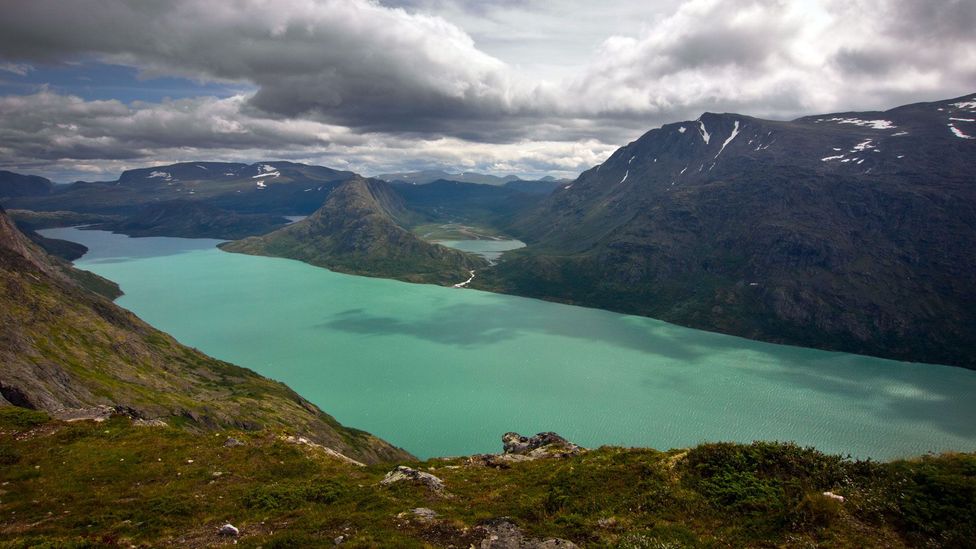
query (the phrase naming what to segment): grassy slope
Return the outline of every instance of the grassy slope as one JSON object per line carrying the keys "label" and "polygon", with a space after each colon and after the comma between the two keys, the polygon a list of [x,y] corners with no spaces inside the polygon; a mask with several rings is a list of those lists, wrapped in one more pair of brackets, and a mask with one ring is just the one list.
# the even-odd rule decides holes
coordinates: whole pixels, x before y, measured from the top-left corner
{"label": "grassy slope", "polygon": [[[394,547],[467,546],[480,543],[475,525],[494,518],[510,516],[529,536],[560,537],[588,547],[968,547],[976,537],[976,455],[957,454],[888,463],[855,462],[786,444],[705,444],[689,451],[603,448],[573,458],[517,463],[506,469],[485,468],[460,457],[414,464],[444,479],[447,495],[437,495],[416,484],[377,485],[390,466],[356,467],[266,434],[227,432],[203,435],[170,428],[137,427],[121,416],[103,423],[47,421],[42,414],[9,408],[0,414],[0,547],[85,547],[121,545],[196,547],[232,543],[215,535],[218,526],[229,521],[241,529],[243,547],[310,547],[331,545],[335,536],[345,536],[344,547]],[[437,521],[424,523],[402,512],[424,506],[441,514]],[[245,446],[224,447],[226,434],[243,439]],[[841,504],[820,495],[828,489],[846,496]]]}
{"label": "grassy slope", "polygon": [[487,264],[475,256],[423,241],[402,227],[399,219],[409,215],[399,198],[386,183],[355,178],[337,188],[318,211],[304,220],[260,237],[254,237],[221,245],[225,251],[290,258],[344,273],[399,279],[414,282],[451,284],[467,279],[469,270],[482,267]]}
{"label": "grassy slope", "polygon": [[16,231],[0,209],[0,371],[0,387],[6,395],[23,395],[29,406],[50,411],[106,405],[122,407],[139,416],[162,419],[202,430],[230,426],[248,429],[266,428],[301,434],[362,461],[404,458],[407,454],[368,434],[345,427],[282,384],[262,377],[252,371],[222,362],[179,344],[172,337],[149,326],[134,315],[86,289],[104,281],[52,259]]}

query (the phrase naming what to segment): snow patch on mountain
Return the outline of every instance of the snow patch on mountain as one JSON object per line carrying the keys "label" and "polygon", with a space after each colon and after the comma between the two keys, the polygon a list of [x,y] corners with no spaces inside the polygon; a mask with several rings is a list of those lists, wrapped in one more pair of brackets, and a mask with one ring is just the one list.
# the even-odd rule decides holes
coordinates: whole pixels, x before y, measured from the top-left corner
{"label": "snow patch on mountain", "polygon": [[891,121],[885,120],[863,120],[855,118],[849,118],[833,117],[835,118],[823,119],[818,119],[817,122],[835,122],[839,124],[850,124],[880,130],[897,128]]}
{"label": "snow patch on mountain", "polygon": [[152,171],[147,178],[161,178],[166,181],[172,181],[173,179],[171,174],[167,172],[163,171]]}
{"label": "snow patch on mountain", "polygon": [[255,179],[267,177],[276,177],[280,176],[280,172],[271,165],[263,164],[258,167],[259,174],[251,177]]}
{"label": "snow patch on mountain", "polygon": [[699,130],[705,144],[707,145],[710,140],[710,135],[705,126],[703,121],[699,120],[700,129]]}
{"label": "snow patch on mountain", "polygon": [[963,132],[950,123],[948,126],[950,130],[956,137],[964,139],[974,139],[974,137],[968,135]]}
{"label": "snow patch on mountain", "polygon": [[739,130],[740,124],[738,120],[735,120],[733,130],[731,134],[723,143],[719,151],[713,159],[717,159],[719,155],[723,152],[727,145],[739,134]]}
{"label": "snow patch on mountain", "polygon": [[620,183],[622,183],[626,181],[629,175],[629,171],[628,169],[625,173],[625,174],[621,180]]}
{"label": "snow patch on mountain", "polygon": [[684,134],[687,130],[687,128],[683,126],[682,126],[678,128],[678,132]]}

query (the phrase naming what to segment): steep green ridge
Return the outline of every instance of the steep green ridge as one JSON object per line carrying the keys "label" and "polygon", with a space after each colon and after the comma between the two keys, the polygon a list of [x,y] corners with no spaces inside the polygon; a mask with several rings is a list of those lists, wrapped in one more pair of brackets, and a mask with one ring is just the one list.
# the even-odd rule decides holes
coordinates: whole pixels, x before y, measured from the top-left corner
{"label": "steep green ridge", "polygon": [[291,258],[340,272],[362,275],[400,279],[412,282],[451,284],[467,280],[470,270],[486,267],[487,262],[468,254],[423,241],[402,226],[410,222],[412,214],[389,185],[383,181],[354,178],[335,189],[320,209],[306,219],[260,237],[253,237],[220,245],[221,249],[231,252]]}
{"label": "steep green ridge", "polygon": [[185,200],[173,200],[145,205],[123,220],[91,225],[92,229],[107,230],[135,237],[160,236],[191,238],[238,239],[254,235],[264,234],[288,224],[288,220],[279,216],[268,214],[243,214],[217,208],[208,203]]}
{"label": "steep green ridge", "polygon": [[14,404],[65,416],[101,414],[104,406],[122,410],[136,417],[157,419],[198,429],[233,427],[244,429],[269,429],[303,435],[362,462],[404,458],[407,454],[368,434],[344,427],[280,383],[263,378],[252,371],[213,359],[181,344],[85,287],[111,292],[110,283],[50,257],[21,234],[0,209],[0,359],[0,404]]}
{"label": "steep green ridge", "polygon": [[786,122],[762,120],[735,114],[705,114],[698,120],[665,125],[616,151],[606,162],[586,172],[504,228],[530,245],[474,279],[474,287],[640,314],[687,326],[763,340],[906,360],[976,367],[976,195],[971,168],[976,162],[976,140],[958,137],[948,126],[973,117],[972,96],[944,101],[904,106],[884,112],[829,114]]}
{"label": "steep green ridge", "polygon": [[[444,484],[439,491],[411,481],[380,484],[392,465],[356,467],[310,445],[291,443],[269,434],[228,431],[203,435],[172,428],[138,426],[126,417],[115,417],[102,423],[50,421],[41,414],[20,409],[0,410],[0,547],[205,547],[235,544],[244,547],[421,547],[574,547],[668,548],[767,547],[950,548],[971,547],[976,535],[976,454],[951,454],[885,463],[857,462],[784,443],[708,444],[687,450],[662,451],[605,447],[562,458],[514,459],[509,455],[444,458],[402,464],[437,476]],[[218,536],[220,526],[229,522],[239,529],[239,537]],[[522,544],[509,544],[513,530],[523,538]],[[844,502],[825,495],[824,491],[843,496]],[[228,435],[242,444],[227,446]]]}

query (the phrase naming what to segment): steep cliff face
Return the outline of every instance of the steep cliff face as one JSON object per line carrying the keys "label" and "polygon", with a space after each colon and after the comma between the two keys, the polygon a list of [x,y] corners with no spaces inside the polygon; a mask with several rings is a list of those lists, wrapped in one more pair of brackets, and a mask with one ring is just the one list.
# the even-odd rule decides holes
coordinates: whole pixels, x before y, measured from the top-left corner
{"label": "steep cliff face", "polygon": [[976,367],[976,190],[971,169],[976,158],[976,123],[967,122],[976,110],[976,96],[910,106],[883,112],[829,114],[780,123],[731,114],[705,114],[698,120],[667,125],[616,151],[607,161],[559,189],[537,209],[519,217],[511,229],[531,246],[475,279],[476,286],[654,316],[685,325],[766,340],[912,360]]}
{"label": "steep cliff face", "polygon": [[369,434],[346,428],[285,386],[247,370],[209,357],[182,345],[106,299],[83,288],[79,282],[97,279],[53,258],[25,238],[0,209],[0,384],[1,404],[11,404],[66,416],[82,414],[95,407],[112,407],[138,417],[163,420],[200,429],[232,427],[250,430],[271,429],[302,435],[360,461],[370,462],[404,458],[408,454]]}
{"label": "steep cliff face", "polygon": [[411,233],[401,225],[410,214],[402,200],[386,182],[357,178],[343,184],[333,191],[323,206],[308,218],[263,236],[228,243],[221,246],[225,251],[290,258],[342,272],[371,276],[394,278],[415,282],[451,284],[468,279],[470,270],[488,265],[480,258],[424,241]]}

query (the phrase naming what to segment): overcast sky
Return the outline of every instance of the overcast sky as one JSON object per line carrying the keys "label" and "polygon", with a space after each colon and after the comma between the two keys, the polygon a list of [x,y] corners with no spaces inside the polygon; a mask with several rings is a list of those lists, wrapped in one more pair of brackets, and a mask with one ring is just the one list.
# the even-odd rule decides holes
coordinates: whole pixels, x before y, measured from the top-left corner
{"label": "overcast sky", "polygon": [[955,97],[976,91],[976,5],[975,0],[389,0],[168,0],[0,0],[0,168],[67,179],[114,179],[122,169],[174,161],[290,159],[372,174],[426,168],[571,177],[606,158],[613,150],[664,123],[696,118],[703,111],[730,112],[780,119],[838,111],[884,109],[911,102]]}

